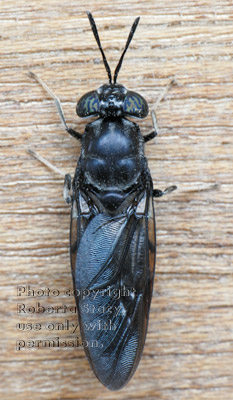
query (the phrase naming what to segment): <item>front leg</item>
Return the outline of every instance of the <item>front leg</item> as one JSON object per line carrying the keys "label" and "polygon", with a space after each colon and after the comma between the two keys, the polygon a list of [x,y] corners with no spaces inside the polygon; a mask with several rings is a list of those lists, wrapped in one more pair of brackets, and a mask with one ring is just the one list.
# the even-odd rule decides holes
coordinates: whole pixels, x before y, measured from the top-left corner
{"label": "front leg", "polygon": [[60,100],[51,90],[43,80],[39,78],[36,74],[30,71],[29,74],[29,76],[35,79],[47,92],[50,96],[50,97],[54,99],[55,104],[60,117],[60,119],[65,130],[72,136],[79,140],[82,140],[82,134],[79,133],[72,129],[67,126],[64,114]]}
{"label": "front leg", "polygon": [[158,129],[156,115],[154,110],[154,108],[151,112],[152,123],[154,130],[148,134],[144,136],[144,141],[145,143],[157,136],[158,132]]}
{"label": "front leg", "polygon": [[155,112],[157,108],[161,101],[170,89],[172,86],[176,84],[176,82],[173,78],[169,83],[163,90],[160,94],[153,107],[151,114],[153,129],[150,133],[144,136],[144,141],[145,143],[157,136],[158,132],[158,128],[156,116]]}

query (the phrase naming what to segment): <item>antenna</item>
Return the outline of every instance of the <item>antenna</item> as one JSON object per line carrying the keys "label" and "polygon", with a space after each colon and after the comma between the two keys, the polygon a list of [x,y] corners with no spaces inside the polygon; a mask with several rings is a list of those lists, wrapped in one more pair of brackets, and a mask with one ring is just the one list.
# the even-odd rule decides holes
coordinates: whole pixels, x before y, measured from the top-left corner
{"label": "antenna", "polygon": [[119,72],[123,61],[124,56],[129,46],[135,32],[140,19],[140,17],[139,17],[137,18],[136,18],[131,28],[126,44],[123,52],[121,56],[117,66],[114,73],[114,84],[116,83]]}
{"label": "antenna", "polygon": [[97,28],[93,17],[91,13],[90,12],[86,12],[89,19],[90,24],[95,38],[102,56],[105,67],[106,70],[108,75],[110,85],[112,82],[112,77],[110,68],[108,63],[104,52],[101,45],[100,39],[99,37]]}

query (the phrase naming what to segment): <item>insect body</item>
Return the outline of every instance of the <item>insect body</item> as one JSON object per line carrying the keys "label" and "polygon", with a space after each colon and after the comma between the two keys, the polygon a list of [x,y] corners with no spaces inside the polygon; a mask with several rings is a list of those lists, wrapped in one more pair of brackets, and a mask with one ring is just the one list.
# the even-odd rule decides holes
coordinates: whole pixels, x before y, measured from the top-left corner
{"label": "insect body", "polygon": [[[73,190],[71,250],[72,267],[75,287],[78,292],[77,302],[79,311],[79,319],[82,337],[89,343],[96,339],[96,347],[86,346],[87,356],[96,375],[104,385],[113,390],[119,389],[131,378],[140,360],[145,339],[151,297],[155,258],[155,237],[154,214],[152,198],[153,193],[151,179],[144,154],[144,140],[137,125],[126,118],[126,116],[142,118],[148,114],[148,107],[146,102],[139,94],[129,91],[123,86],[116,83],[117,73],[112,84],[111,75],[107,66],[110,83],[101,86],[98,90],[85,94],[77,104],[77,114],[81,117],[94,115],[98,118],[86,126],[85,132],[82,138],[82,147],[81,154],[73,183]],[[97,30],[92,16],[88,15],[98,44]],[[133,25],[129,41],[130,41],[138,22],[138,18]]]}
{"label": "insect body", "polygon": [[[42,81],[31,73],[43,86],[55,100],[64,127],[73,136],[80,140],[82,144],[81,153],[72,183],[68,174],[65,180],[65,195],[67,202],[71,202],[71,227],[70,244],[71,264],[82,338],[87,344],[85,350],[89,361],[97,377],[108,389],[118,390],[128,382],[134,373],[142,355],[146,334],[152,293],[155,261],[155,223],[153,203],[153,196],[160,196],[174,189],[174,185],[163,192],[157,189],[153,190],[152,181],[144,153],[144,143],[157,135],[155,113],[153,114],[154,131],[143,137],[138,126],[126,117],[145,118],[148,113],[148,105],[142,96],[117,83],[117,78],[124,56],[139,22],[137,17],[132,27],[124,50],[115,71],[113,81],[111,71],[102,48],[93,16],[88,12],[88,17],[108,74],[109,82],[98,89],[87,93],[78,102],[76,112],[81,117],[97,117],[94,121],[87,124],[83,135],[68,127],[59,101]],[[72,195],[67,195],[72,185]]]}

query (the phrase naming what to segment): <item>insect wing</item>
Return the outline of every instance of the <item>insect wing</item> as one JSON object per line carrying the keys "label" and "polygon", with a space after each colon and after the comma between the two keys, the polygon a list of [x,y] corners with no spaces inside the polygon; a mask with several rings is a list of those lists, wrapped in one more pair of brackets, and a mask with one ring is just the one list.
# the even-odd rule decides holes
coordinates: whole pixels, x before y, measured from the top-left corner
{"label": "insect wing", "polygon": [[81,238],[92,216],[88,205],[83,196],[78,191],[78,198],[72,200],[71,212],[70,231],[70,258],[72,275],[74,281],[75,275],[75,266],[77,255],[77,249]]}
{"label": "insect wing", "polygon": [[[155,252],[155,237],[152,192],[152,187],[144,191],[144,193],[136,209],[132,208],[131,213],[111,216],[101,213],[92,216],[87,209],[85,216],[81,213],[80,199],[77,203],[77,218],[73,207],[73,216],[71,249],[74,283],[77,295],[76,299],[78,304],[79,318],[82,340],[85,344],[85,350],[91,365],[98,379],[107,387],[112,390],[118,390],[127,383],[135,371],[142,355],[146,334],[153,283]],[[73,242],[76,231],[77,244],[76,249]]]}

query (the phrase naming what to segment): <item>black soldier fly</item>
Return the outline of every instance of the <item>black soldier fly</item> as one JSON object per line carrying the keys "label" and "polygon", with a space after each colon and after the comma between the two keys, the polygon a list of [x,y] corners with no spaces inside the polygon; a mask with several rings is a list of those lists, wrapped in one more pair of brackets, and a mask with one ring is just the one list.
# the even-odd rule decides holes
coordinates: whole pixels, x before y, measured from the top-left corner
{"label": "black soldier fly", "polygon": [[63,125],[66,131],[82,143],[81,152],[73,181],[69,175],[65,175],[64,197],[71,205],[70,254],[72,272],[82,340],[96,345],[85,347],[86,355],[97,378],[110,390],[120,390],[133,376],[141,357],[146,336],[153,285],[155,262],[155,221],[153,197],[159,197],[177,188],[172,186],[163,191],[154,188],[144,153],[144,143],[154,138],[157,134],[156,114],[152,110],[152,119],[154,130],[143,137],[138,125],[126,117],[145,118],[149,112],[147,103],[142,96],[116,82],[126,52],[139,22],[139,17],[134,21],[123,52],[116,67],[113,79],[110,68],[101,45],[96,25],[92,15],[87,12],[92,30],[102,56],[109,82],[83,95],[77,104],[76,111],[79,117],[95,117],[94,121],[86,125],[84,135],[67,126],[60,102],[43,81],[34,74],[30,73],[47,91],[54,99]]}

